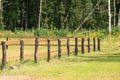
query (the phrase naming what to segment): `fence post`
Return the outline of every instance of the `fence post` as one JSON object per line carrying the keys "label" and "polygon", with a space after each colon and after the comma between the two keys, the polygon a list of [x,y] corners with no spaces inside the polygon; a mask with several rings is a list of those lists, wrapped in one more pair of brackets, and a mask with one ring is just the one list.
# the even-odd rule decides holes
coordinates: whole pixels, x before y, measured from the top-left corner
{"label": "fence post", "polygon": [[58,39],[58,59],[61,59],[61,41],[62,40]]}
{"label": "fence post", "polygon": [[24,56],[24,41],[22,40],[20,40],[20,61],[23,62]]}
{"label": "fence post", "polygon": [[35,63],[38,63],[37,55],[39,42],[38,39],[39,38],[35,38],[35,48],[34,57]]}
{"label": "fence post", "polygon": [[5,42],[1,42],[2,48],[2,66],[1,70],[3,71],[6,67],[6,43]]}
{"label": "fence post", "polygon": [[81,49],[83,55],[84,53],[84,38],[82,38],[81,45]]}
{"label": "fence post", "polygon": [[50,40],[48,39],[47,43],[48,41],[48,46],[47,44],[48,48],[48,52],[47,57],[47,62],[51,61],[50,60]]}
{"label": "fence post", "polygon": [[6,37],[6,41],[10,40],[8,39],[10,38]]}
{"label": "fence post", "polygon": [[97,38],[93,37],[93,51],[96,51],[96,39]]}
{"label": "fence post", "polygon": [[78,38],[75,38],[75,56],[79,55],[78,54]]}
{"label": "fence post", "polygon": [[88,38],[88,53],[90,53],[90,38]]}
{"label": "fence post", "polygon": [[100,38],[98,38],[98,51],[100,51]]}
{"label": "fence post", "polygon": [[69,42],[70,42],[68,37],[67,42],[67,55],[70,56],[70,47]]}
{"label": "fence post", "polygon": [[[6,41],[10,40],[8,39],[10,38],[6,37]],[[8,49],[8,45],[6,45],[6,49]]]}

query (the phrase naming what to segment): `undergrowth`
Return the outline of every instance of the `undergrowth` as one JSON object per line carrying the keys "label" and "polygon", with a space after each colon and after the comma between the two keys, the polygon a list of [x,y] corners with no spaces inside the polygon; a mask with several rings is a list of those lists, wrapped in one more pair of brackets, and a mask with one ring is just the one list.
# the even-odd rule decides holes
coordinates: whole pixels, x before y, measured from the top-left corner
{"label": "undergrowth", "polygon": [[[37,29],[33,30],[25,30],[27,31],[19,30],[12,31],[6,30],[1,30],[0,32],[0,36],[9,36],[7,37],[12,36],[30,36],[45,37],[98,37],[103,38],[109,35],[108,30],[103,29],[101,30],[87,30],[83,29],[85,30],[80,30],[78,31],[74,34],[72,34],[72,32],[66,29],[60,29],[62,30],[54,29],[56,30],[41,29]],[[116,39],[120,37],[120,28],[117,28],[111,32],[111,36],[115,37]]]}

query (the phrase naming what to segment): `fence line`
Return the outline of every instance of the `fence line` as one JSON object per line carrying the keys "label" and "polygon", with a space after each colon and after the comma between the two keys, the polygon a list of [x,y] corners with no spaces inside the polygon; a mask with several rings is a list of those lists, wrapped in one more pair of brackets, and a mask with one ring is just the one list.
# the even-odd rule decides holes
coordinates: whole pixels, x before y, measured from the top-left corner
{"label": "fence line", "polygon": [[[100,38],[94,37],[93,36],[93,41],[92,43],[94,44],[90,44],[91,40],[90,38],[64,38],[65,39],[63,40],[60,38],[58,38],[54,39],[56,38],[51,39],[53,38],[49,38],[43,41],[47,43],[48,44],[43,43],[45,44],[40,44],[40,43],[42,39],[37,37],[37,38],[34,39],[36,40],[29,40],[25,41],[27,40],[13,41],[9,41],[9,40],[8,36],[6,40],[8,41],[3,41],[1,42],[2,48],[2,66],[1,70],[4,70],[6,67],[6,61],[7,63],[6,58],[6,51],[9,45],[10,46],[19,45],[20,47],[20,57],[19,55],[21,63],[24,61],[24,55],[25,57],[24,52],[24,46],[32,46],[36,47],[34,49],[34,53],[33,55],[35,63],[38,63],[38,47],[41,46],[47,46],[47,62],[49,62],[51,58],[51,51],[52,53],[54,52],[52,51],[51,50],[51,47],[54,46],[58,47],[58,50],[57,51],[53,51],[59,53],[58,54],[58,59],[61,59],[62,54],[61,56],[62,51],[61,47],[64,46],[67,48],[65,49],[64,49],[67,53],[68,56],[70,56],[70,47],[74,46],[75,54],[75,56],[77,56],[79,51],[79,47],[81,47],[81,53],[84,54],[85,52],[85,47],[87,47],[87,50],[89,54],[90,52],[91,46],[93,46],[93,51],[96,51],[96,48],[99,52],[100,50]],[[52,44],[52,42],[54,42],[57,41],[57,44]],[[71,45],[70,42],[71,41],[73,42],[74,40],[74,44],[72,43]],[[65,44],[62,44],[62,40],[64,43],[65,41]],[[79,44],[79,41],[81,41],[81,44]],[[86,43],[84,42],[87,41]],[[87,42],[87,46],[86,44]],[[30,56],[32,56],[31,54]]]}

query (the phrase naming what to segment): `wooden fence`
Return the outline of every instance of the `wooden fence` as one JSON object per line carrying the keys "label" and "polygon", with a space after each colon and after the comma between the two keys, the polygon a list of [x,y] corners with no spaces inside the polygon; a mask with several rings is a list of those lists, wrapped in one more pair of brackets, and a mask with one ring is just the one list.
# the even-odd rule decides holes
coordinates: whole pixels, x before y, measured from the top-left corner
{"label": "wooden fence", "polygon": [[[74,47],[74,50],[75,56],[77,56],[79,51],[83,54],[85,53],[85,48],[87,48],[87,52],[90,53],[92,47],[94,52],[95,51],[97,50],[100,51],[100,38],[95,37],[91,38],[46,38],[42,39],[44,38],[41,38],[37,37],[33,39],[35,40],[14,40],[16,41],[9,40],[8,36],[6,39],[6,41],[2,41],[1,43],[2,49],[2,65],[1,70],[4,70],[6,68],[7,58],[7,49],[9,49],[9,46],[16,46],[14,45],[20,46],[20,52],[19,56],[20,54],[19,58],[21,62],[21,64],[24,60],[24,46],[32,46],[36,47],[34,49],[34,56],[30,56],[33,57],[34,57],[35,64],[36,63],[38,63],[38,57],[37,53],[38,55],[39,46],[46,46],[47,48],[47,62],[49,62],[51,58],[51,53],[55,52],[59,53],[56,55],[58,55],[58,59],[61,59],[62,51],[61,47],[63,46],[66,47],[66,52],[68,56],[70,56],[70,52],[73,52],[73,50],[70,49],[70,47]],[[56,46],[58,48],[57,51],[51,51],[51,47],[53,46]],[[46,44],[41,44],[38,42],[46,42]],[[53,44],[50,43],[55,41],[57,41],[57,43]],[[79,50],[79,46],[81,49],[82,50]],[[69,43],[72,41],[72,44]],[[63,41],[62,39],[63,39],[65,40]],[[61,43],[64,42],[64,44]]]}

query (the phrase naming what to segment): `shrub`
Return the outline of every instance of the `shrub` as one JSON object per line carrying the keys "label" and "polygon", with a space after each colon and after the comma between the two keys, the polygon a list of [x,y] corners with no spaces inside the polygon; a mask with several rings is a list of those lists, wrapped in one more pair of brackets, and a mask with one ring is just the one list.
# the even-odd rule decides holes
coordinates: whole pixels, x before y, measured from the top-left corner
{"label": "shrub", "polygon": [[3,33],[5,34],[2,36],[9,36],[7,37],[11,36],[14,36],[15,34],[11,31],[4,31]]}
{"label": "shrub", "polygon": [[70,34],[71,33],[67,30],[60,29],[62,30],[54,30],[54,34],[59,37],[67,37],[69,33]]}
{"label": "shrub", "polygon": [[112,31],[112,37],[116,38],[116,39],[120,38],[120,27],[116,27],[115,30]]}
{"label": "shrub", "polygon": [[61,30],[63,29],[59,30],[52,30],[40,29],[36,29],[34,32],[35,37],[36,36],[43,37],[51,37],[55,36],[60,37],[67,37],[69,34],[69,37],[71,33],[67,30]]}
{"label": "shrub", "polygon": [[22,30],[15,30],[14,34],[16,35],[14,36],[24,36],[24,31]]}
{"label": "shrub", "polygon": [[40,36],[38,37],[48,36],[48,33],[46,29],[36,29],[34,32],[34,36]]}

